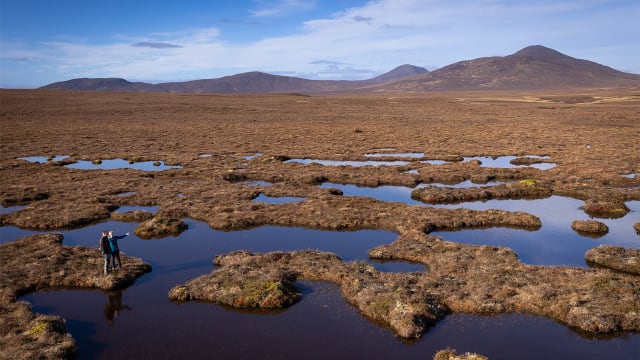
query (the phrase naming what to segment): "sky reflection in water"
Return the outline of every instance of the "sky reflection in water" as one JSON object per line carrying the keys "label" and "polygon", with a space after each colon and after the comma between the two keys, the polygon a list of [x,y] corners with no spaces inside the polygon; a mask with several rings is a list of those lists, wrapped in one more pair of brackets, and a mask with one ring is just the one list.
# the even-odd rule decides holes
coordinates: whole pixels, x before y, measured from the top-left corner
{"label": "sky reflection in water", "polygon": [[[580,235],[570,228],[573,220],[587,220],[591,218],[580,208],[584,203],[579,200],[558,196],[553,196],[544,199],[526,200],[497,200],[470,202],[447,205],[434,205],[439,208],[466,208],[477,210],[499,209],[509,211],[523,211],[539,217],[543,225],[538,231],[504,228],[471,229],[456,231],[431,233],[446,240],[470,244],[504,246],[513,249],[524,263],[536,265],[564,265],[586,267],[584,255],[587,250],[602,244],[621,246],[632,248],[640,248],[640,238],[633,228],[633,224],[640,220],[640,201],[630,201],[625,204],[632,210],[625,217],[616,219],[595,219],[606,224],[609,228],[609,233],[599,238],[591,238]],[[366,196],[382,201],[402,202],[411,205],[431,206],[422,202],[411,199],[412,188],[397,186],[383,186],[371,188],[329,183],[325,183],[320,186],[326,188],[337,188],[343,191],[344,196]]]}
{"label": "sky reflection in water", "polygon": [[[367,260],[382,271],[421,271],[423,265],[400,262],[395,264],[377,263],[367,259],[367,249],[394,241],[397,234],[381,231],[336,232],[269,226],[234,232],[215,231],[202,222],[187,220],[189,229],[178,237],[144,240],[133,235],[121,241],[122,252],[142,258],[153,266],[153,271],[143,276],[123,292],[109,293],[85,290],[48,291],[25,296],[36,312],[56,314],[65,317],[69,330],[79,342],[81,359],[104,359],[125,354],[130,357],[178,358],[188,353],[190,358],[209,358],[214,347],[217,355],[231,358],[290,357],[304,354],[304,358],[323,359],[330,357],[365,357],[374,359],[431,357],[438,349],[450,347],[462,352],[473,351],[495,358],[537,359],[541,357],[600,358],[638,359],[640,334],[628,334],[609,339],[586,339],[554,321],[533,316],[513,314],[490,317],[457,314],[448,316],[425,334],[421,340],[409,344],[398,340],[393,333],[365,319],[342,298],[338,287],[325,283],[301,282],[303,297],[301,302],[282,312],[244,312],[204,303],[191,303],[177,306],[168,300],[167,293],[171,287],[213,270],[212,256],[240,249],[249,249],[256,252],[313,248],[334,252],[346,260]],[[637,248],[640,241],[630,225],[640,220],[640,201],[627,202],[632,211],[621,219],[600,219],[610,227],[610,233],[598,239],[582,237],[569,228],[572,220],[589,218],[580,208],[582,201],[552,195],[549,199],[488,201],[438,206],[448,208],[464,207],[481,210],[496,208],[511,211],[525,211],[540,217],[544,226],[538,231],[497,228],[435,233],[447,240],[469,243],[509,246],[527,263],[584,265],[584,251],[601,243],[614,243]],[[99,230],[113,230],[118,234],[133,231],[138,224],[109,221],[84,228],[64,231],[64,244],[96,247],[96,257]],[[338,187],[348,196],[370,196],[385,201],[399,201],[427,206],[410,199],[411,188],[399,187],[360,188],[355,186],[325,183],[322,187]],[[12,241],[16,238],[39,232],[0,226],[0,242]],[[138,210],[157,211],[159,207],[121,206],[119,212]]]}
{"label": "sky reflection in water", "polygon": [[[130,162],[123,159],[110,159],[108,160],[103,160],[98,164],[96,164],[91,161],[81,160],[71,164],[65,165],[65,167],[73,169],[94,170],[132,169],[147,171],[162,171],[172,169],[183,168],[180,166],[173,166],[165,165],[163,161],[158,161]],[[68,156],[56,156],[51,159],[41,156],[33,156],[29,157],[18,158],[21,160],[25,160],[29,162],[46,163],[50,161],[54,162],[61,161],[70,157]]]}
{"label": "sky reflection in water", "polygon": [[[387,359],[392,358],[421,359],[432,356],[437,350],[452,346],[460,352],[473,351],[495,358],[537,359],[542,356],[597,357],[608,355],[621,359],[636,359],[639,352],[635,345],[640,338],[640,334],[628,334],[612,339],[591,339],[582,337],[554,321],[532,316],[512,314],[490,317],[457,314],[448,316],[425,334],[420,341],[408,343],[397,339],[393,333],[364,318],[341,297],[339,288],[327,283],[299,282],[303,295],[301,302],[286,310],[275,312],[238,311],[206,303],[191,303],[177,305],[169,301],[167,294],[171,287],[213,270],[212,259],[214,255],[238,249],[250,249],[257,252],[317,247],[323,250],[336,252],[346,260],[366,259],[366,249],[395,240],[396,234],[380,231],[334,232],[269,226],[234,232],[220,232],[211,229],[204,223],[187,219],[189,229],[178,237],[144,240],[133,235],[121,240],[121,250],[127,254],[143,258],[153,266],[153,271],[137,280],[131,287],[120,293],[83,290],[50,291],[27,295],[22,298],[33,304],[34,311],[59,315],[65,317],[69,330],[79,342],[81,359],[106,359],[125,354],[130,358],[179,358],[187,355],[194,359],[210,358],[212,352],[225,358],[252,358],[261,357],[286,358],[297,356],[312,359],[363,357],[370,359]],[[138,224],[109,221],[84,228],[64,231],[64,244],[96,247],[97,258],[98,232],[103,229],[113,230],[118,234],[133,231]],[[2,227],[0,233],[13,239],[28,232],[12,227]]]}

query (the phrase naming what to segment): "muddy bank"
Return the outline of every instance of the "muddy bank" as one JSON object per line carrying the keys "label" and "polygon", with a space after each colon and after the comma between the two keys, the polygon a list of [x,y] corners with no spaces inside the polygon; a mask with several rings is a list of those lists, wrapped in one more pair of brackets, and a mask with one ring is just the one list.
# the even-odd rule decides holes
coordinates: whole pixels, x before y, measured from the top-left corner
{"label": "muddy bank", "polygon": [[63,320],[59,317],[33,314],[28,303],[21,301],[16,301],[16,297],[31,292],[44,289],[83,288],[109,290],[124,288],[133,282],[138,277],[150,271],[151,267],[139,259],[121,255],[123,268],[103,276],[103,259],[98,250],[97,243],[95,248],[72,247],[62,246],[62,235],[56,234],[31,235],[10,243],[0,244],[0,263],[4,265],[0,277],[0,308],[4,321],[0,322],[0,332],[2,336],[2,344],[0,354],[2,358],[33,358],[56,359],[73,357],[77,352],[75,340],[67,333]]}

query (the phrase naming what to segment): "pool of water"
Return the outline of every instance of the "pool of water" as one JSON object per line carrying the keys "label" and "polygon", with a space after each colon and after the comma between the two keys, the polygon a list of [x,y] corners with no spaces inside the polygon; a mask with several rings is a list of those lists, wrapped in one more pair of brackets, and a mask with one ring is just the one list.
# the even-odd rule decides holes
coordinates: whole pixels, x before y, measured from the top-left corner
{"label": "pool of water", "polygon": [[[364,161],[345,161],[312,159],[291,159],[284,162],[290,163],[311,164],[316,164],[328,166],[351,166],[355,167],[370,166],[407,166],[410,162],[401,160],[387,161],[376,161],[372,160]],[[515,165],[510,162],[518,157],[514,156],[499,156],[495,157],[485,156],[476,156],[472,157],[464,157],[463,161],[467,162],[476,160],[481,162],[481,167],[506,168],[532,167],[542,170],[550,169],[555,167],[556,163],[537,163],[526,165]],[[368,157],[389,157],[412,158],[418,159],[424,157],[425,153],[370,153],[364,155]],[[419,163],[434,165],[440,165],[450,163],[449,161],[441,160],[423,160]],[[523,157],[542,159],[548,159],[548,156],[543,156],[529,155]]]}
{"label": "pool of water", "polygon": [[542,225],[539,230],[534,231],[500,228],[476,229],[451,232],[440,232],[432,233],[448,240],[462,243],[491,245],[509,247],[518,253],[520,259],[525,263],[539,265],[564,265],[586,267],[584,255],[587,250],[602,244],[635,248],[640,248],[640,238],[633,228],[633,224],[640,220],[640,201],[630,201],[626,204],[632,211],[622,218],[614,219],[595,219],[606,224],[609,228],[609,232],[601,237],[594,238],[583,236],[571,229],[571,223],[575,220],[587,220],[591,219],[580,207],[584,204],[581,200],[558,196],[553,196],[544,199],[526,200],[492,200],[484,202],[471,202],[452,205],[437,205],[441,208],[456,208],[463,207],[476,210],[499,209],[509,211],[524,211],[540,218]]}
{"label": "pool of water", "polygon": [[[622,218],[614,219],[597,219],[609,226],[609,232],[601,237],[591,238],[577,233],[570,227],[573,220],[586,220],[591,219],[581,208],[583,201],[561,196],[552,196],[544,199],[526,200],[497,200],[470,202],[447,205],[435,205],[439,208],[466,208],[478,210],[498,209],[508,211],[524,211],[540,218],[542,225],[540,229],[533,231],[505,228],[470,229],[458,231],[437,232],[431,233],[447,240],[461,243],[509,247],[515,251],[524,263],[536,265],[562,265],[587,267],[584,257],[586,251],[601,244],[636,248],[640,248],[640,238],[633,228],[633,224],[640,220],[640,201],[630,201],[626,204],[632,211]],[[330,183],[322,183],[321,188],[337,188],[343,191],[343,196],[362,196],[374,198],[381,201],[400,202],[412,205],[428,205],[411,198],[412,188],[397,186],[382,186],[374,188]]]}
{"label": "pool of water", "polygon": [[271,186],[275,183],[264,181],[246,181],[238,183],[240,184],[244,184],[250,186]]}
{"label": "pool of water", "polygon": [[261,193],[259,196],[254,199],[253,198],[253,202],[259,202],[271,204],[280,204],[293,203],[300,202],[306,200],[306,198],[296,197],[273,197],[265,195]]}
{"label": "pool of water", "polygon": [[18,211],[25,208],[27,206],[21,205],[17,205],[19,206],[10,206],[8,207],[0,206],[0,214],[7,214]]}
{"label": "pool of water", "polygon": [[291,159],[286,161],[288,163],[311,164],[315,163],[316,164],[328,166],[350,166],[354,167],[373,166],[375,167],[380,166],[402,166],[410,164],[408,161],[376,161],[372,160],[366,161],[344,161],[330,160],[308,159]]}
{"label": "pool of water", "polygon": [[50,161],[54,162],[61,161],[65,159],[69,158],[69,156],[63,155],[59,155],[52,158],[51,158],[43,156],[34,156],[18,158],[20,160],[25,160],[29,162],[46,163]]}
{"label": "pool of water", "polygon": [[146,171],[162,171],[170,169],[174,169],[183,168],[180,166],[173,166],[165,165],[163,161],[159,161],[158,164],[154,161],[135,162],[133,163],[123,159],[112,159],[108,160],[102,160],[100,164],[95,164],[90,161],[80,161],[64,166],[72,169],[95,170],[127,169],[132,169]]}
{"label": "pool of water", "polygon": [[178,305],[171,303],[167,298],[167,290],[150,280],[138,282],[123,292],[109,294],[98,291],[55,291],[33,294],[22,298],[33,304],[34,311],[57,314],[67,319],[67,328],[80,343],[80,359],[147,358],[171,358],[210,359],[214,353],[216,358],[233,359],[280,359],[289,358],[320,359],[430,359],[437,351],[449,347],[461,352],[477,352],[495,359],[635,359],[640,355],[639,334],[628,334],[612,339],[596,339],[583,337],[548,319],[514,314],[489,317],[459,314],[447,316],[415,342],[401,341],[392,333],[363,318],[355,308],[346,303],[336,286],[320,282],[298,282],[303,294],[301,301],[288,309],[278,312],[243,312],[203,303],[194,302]]}
{"label": "pool of water", "polygon": [[370,153],[364,154],[364,156],[369,157],[375,158],[376,157],[390,157],[411,158],[421,158],[425,156],[425,154],[420,152],[406,152],[404,153]]}
{"label": "pool of water", "polygon": [[[173,166],[165,165],[163,161],[154,161],[134,162],[132,163],[123,159],[110,159],[108,160],[103,160],[98,164],[89,161],[81,160],[71,164],[65,165],[65,167],[74,169],[93,170],[131,169],[147,171],[159,171],[182,168],[182,166]],[[45,163],[51,161],[60,161],[70,157],[68,156],[57,156],[51,159],[41,156],[33,156],[29,157],[18,158],[21,160],[25,160],[29,162]]]}
{"label": "pool of water", "polygon": [[[302,356],[309,359],[346,358],[386,359],[391,358],[417,359],[430,358],[437,350],[450,347],[462,352],[473,351],[495,358],[537,359],[543,356],[573,358],[600,358],[610,356],[619,359],[637,359],[640,334],[628,334],[610,339],[593,339],[583,337],[552,320],[526,315],[506,315],[487,317],[458,314],[446,317],[417,341],[409,342],[398,339],[393,333],[366,319],[342,298],[339,288],[328,283],[303,281],[298,283],[304,295],[299,303],[285,310],[271,312],[240,311],[205,303],[194,302],[178,305],[169,301],[167,294],[170,288],[214,269],[212,256],[236,249],[249,249],[256,252],[313,248],[335,252],[346,260],[366,259],[367,249],[395,240],[396,234],[383,231],[336,232],[269,226],[234,232],[220,232],[211,229],[204,223],[187,219],[189,229],[179,236],[153,240],[142,240],[133,235],[121,241],[121,250],[127,254],[143,258],[153,266],[153,271],[138,279],[131,287],[119,292],[105,292],[94,290],[71,290],[39,292],[21,298],[32,303],[34,312],[60,315],[66,319],[68,329],[79,342],[81,359],[144,358],[181,358],[188,354],[189,358],[199,359],[210,358],[212,353],[225,358],[287,358]],[[110,221],[81,229],[63,231],[65,245],[97,246],[99,230],[110,229],[117,233],[132,232],[136,224]],[[0,233],[13,239],[31,232],[11,227],[2,227]]]}
{"label": "pool of water", "polygon": [[115,212],[122,213],[131,211],[135,211],[139,210],[146,211],[151,213],[155,213],[159,208],[159,206],[152,206],[124,205],[126,206],[121,206],[113,212]]}
{"label": "pool of water", "polygon": [[[543,170],[554,168],[557,165],[554,163],[538,163],[527,165],[515,165],[510,162],[518,157],[514,156],[500,156],[496,157],[482,156],[476,156],[474,157],[464,157],[465,162],[477,160],[481,162],[481,167],[504,168],[532,167]],[[528,155],[522,157],[541,159],[548,159],[548,156],[542,156]]]}

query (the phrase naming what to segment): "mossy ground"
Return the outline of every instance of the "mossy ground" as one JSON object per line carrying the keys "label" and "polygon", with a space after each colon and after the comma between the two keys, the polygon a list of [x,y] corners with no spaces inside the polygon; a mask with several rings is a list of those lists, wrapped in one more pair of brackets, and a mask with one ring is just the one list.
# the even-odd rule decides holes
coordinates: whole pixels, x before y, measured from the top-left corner
{"label": "mossy ground", "polygon": [[[371,250],[372,257],[410,260],[427,264],[429,271],[420,275],[399,275],[384,286],[387,277],[362,265],[335,263],[352,282],[343,288],[344,296],[369,315],[408,336],[415,336],[424,325],[437,317],[429,307],[446,306],[451,311],[489,313],[516,311],[544,315],[592,333],[638,328],[637,276],[603,269],[589,270],[524,266],[510,250],[447,243],[424,234],[425,230],[496,226],[540,227],[540,220],[530,214],[495,210],[481,211],[440,209],[340,196],[338,192],[316,186],[323,181],[367,186],[390,185],[414,186],[419,183],[454,183],[466,180],[513,182],[508,186],[453,191],[450,196],[476,198],[562,195],[585,201],[585,211],[597,217],[625,216],[624,201],[640,200],[640,180],[619,175],[639,172],[640,154],[637,150],[639,91],[633,90],[527,94],[511,93],[452,93],[321,96],[305,98],[303,103],[294,95],[203,95],[112,93],[82,93],[58,91],[0,90],[2,109],[0,116],[0,201],[4,206],[25,205],[23,210],[0,215],[0,224],[47,230],[92,224],[111,218],[116,207],[127,205],[160,206],[155,216],[168,219],[191,218],[207,222],[213,229],[230,230],[262,225],[283,225],[335,230],[384,229],[400,234],[397,243]],[[460,160],[463,156],[544,155],[557,166],[548,170],[525,167],[502,169],[482,167],[470,161],[432,165],[413,158],[405,167],[335,167],[286,163],[285,159],[371,160],[363,155],[380,148],[393,148],[400,152],[425,152],[425,159]],[[20,334],[27,334],[39,324],[23,303],[10,300],[17,292],[62,285],[100,287],[98,279],[89,284],[70,270],[51,277],[38,275],[59,273],[58,264],[44,262],[32,276],[42,281],[21,286],[20,264],[2,260],[9,290],[3,297],[3,314],[19,323]],[[154,172],[122,169],[91,171],[63,167],[77,160],[118,159],[133,161],[160,161],[183,168]],[[305,197],[305,202],[276,205],[251,202],[257,195]],[[69,155],[63,162],[29,163],[18,157]],[[563,102],[566,96],[577,99],[606,96],[611,102]],[[276,185],[253,187],[237,183],[244,180],[267,181]],[[338,284],[343,282],[312,263],[315,272]],[[409,314],[420,314],[411,326],[402,327]],[[24,345],[18,342],[1,345],[7,352]],[[46,346],[52,349],[65,341],[63,336]],[[10,334],[13,327],[3,325],[2,334]],[[543,107],[530,97],[547,99]],[[249,160],[244,156],[263,154]],[[138,215],[124,215],[135,221]],[[27,242],[41,243],[30,237]]]}
{"label": "mossy ground", "polygon": [[63,320],[57,316],[37,315],[32,313],[29,305],[22,301],[16,301],[16,297],[31,291],[56,288],[89,288],[107,290],[122,288],[130,284],[138,277],[151,270],[150,266],[138,259],[122,255],[123,268],[108,275],[102,273],[103,260],[97,248],[68,247],[61,245],[62,235],[57,234],[31,235],[7,244],[0,245],[0,264],[4,265],[0,277],[0,311],[3,315],[3,319],[0,323],[0,332],[2,336],[0,344],[0,358],[25,358],[56,359],[72,357],[77,353],[76,342],[67,332]]}

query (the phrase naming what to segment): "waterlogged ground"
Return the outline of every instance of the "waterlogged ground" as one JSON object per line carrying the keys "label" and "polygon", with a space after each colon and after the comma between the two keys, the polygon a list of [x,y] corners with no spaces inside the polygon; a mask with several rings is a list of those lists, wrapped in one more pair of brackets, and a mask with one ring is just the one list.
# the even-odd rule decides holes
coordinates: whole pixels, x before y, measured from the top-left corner
{"label": "waterlogged ground", "polygon": [[[153,266],[153,271],[139,279],[129,289],[110,292],[77,290],[39,292],[21,298],[33,304],[34,312],[62,315],[67,321],[68,329],[80,343],[80,359],[104,359],[116,357],[150,357],[173,358],[183,356],[186,350],[191,358],[209,358],[212,347],[220,357],[245,358],[260,356],[285,357],[303,353],[306,358],[322,359],[330,356],[340,358],[365,356],[372,359],[384,359],[392,357],[418,358],[425,354],[435,354],[445,343],[461,352],[472,351],[490,355],[494,358],[508,358],[517,353],[520,359],[534,359],[544,356],[558,356],[590,358],[613,357],[630,360],[639,353],[633,342],[640,341],[640,335],[634,334],[605,338],[580,335],[551,320],[533,316],[512,314],[499,316],[453,315],[447,317],[431,329],[418,341],[401,341],[392,332],[364,318],[342,298],[336,286],[321,282],[301,282],[302,300],[290,309],[270,312],[246,312],[200,303],[174,304],[165,296],[168,288],[211,270],[213,266],[209,254],[219,254],[238,248],[261,252],[302,248],[301,244],[338,253],[347,260],[366,259],[367,248],[393,241],[396,235],[384,232],[368,231],[341,233],[291,228],[266,227],[229,233],[212,230],[205,224],[189,220],[189,230],[180,236],[154,240],[142,240],[134,236],[121,240],[121,248],[126,254],[146,259]],[[95,233],[102,229],[112,229],[117,233],[132,232],[136,225],[111,221],[81,229],[64,231],[65,245],[95,246]],[[1,237],[9,239],[29,232],[5,227],[0,230]],[[396,268],[392,271],[406,271],[411,269]]]}
{"label": "waterlogged ground", "polygon": [[[599,333],[609,328],[609,318],[635,329],[633,314],[640,313],[640,302],[626,300],[617,304],[611,296],[599,298],[599,293],[626,297],[629,288],[640,288],[639,277],[603,269],[591,270],[584,261],[584,252],[601,244],[640,249],[640,238],[632,228],[640,222],[638,91],[579,94],[588,98],[606,96],[609,102],[570,102],[575,94],[487,94],[470,93],[378,96],[100,94],[43,91],[1,91],[3,112],[0,114],[0,244],[12,244],[19,236],[54,231],[64,233],[64,246],[97,247],[97,235],[103,228],[132,233],[147,218],[183,220],[189,228],[183,233],[144,240],[134,235],[121,241],[124,253],[147,261],[153,269],[122,291],[57,290],[26,295],[36,313],[48,313],[66,318],[67,329],[77,341],[80,358],[210,356],[212,345],[218,354],[229,356],[428,358],[441,348],[471,351],[495,358],[567,357],[636,359],[640,354],[637,331]],[[431,280],[454,293],[433,291],[433,283],[423,290],[455,310],[426,327],[419,340],[399,340],[401,331],[392,315],[420,305],[398,298],[389,315],[387,305],[376,297],[363,300],[381,304],[381,314],[359,303],[357,308],[341,298],[354,289],[316,281],[295,281],[302,294],[300,302],[277,312],[244,312],[197,301],[179,305],[170,302],[166,293],[175,286],[215,270],[212,257],[242,248],[258,252],[318,249],[335,253],[345,261],[362,260],[383,274],[376,277],[407,283]],[[16,333],[32,350],[46,353],[57,345],[42,334],[38,316],[23,329],[2,329],[6,336]],[[571,229],[571,221],[595,219],[610,227],[607,234],[584,234]],[[412,198],[412,191],[438,186],[459,199],[476,196],[487,201],[424,202],[438,197],[433,189]],[[542,313],[523,294],[533,291],[534,300],[552,311],[545,315],[563,322],[516,311]],[[530,281],[543,281],[542,297],[535,299],[538,284],[517,282],[511,289],[509,271]],[[17,309],[10,296],[2,296],[3,311]],[[369,253],[402,261],[382,262],[369,258]],[[359,294],[384,290],[384,282]],[[11,279],[2,279],[6,291],[13,291]],[[439,267],[450,267],[450,273],[439,275]],[[532,280],[540,273],[550,274],[544,280]],[[469,283],[460,294],[455,284]],[[118,139],[117,146],[102,134]],[[593,287],[572,288],[593,282]],[[479,316],[487,311],[497,316]]]}

